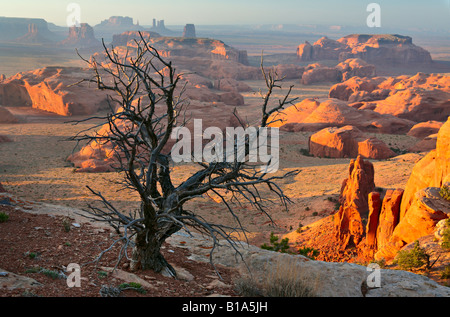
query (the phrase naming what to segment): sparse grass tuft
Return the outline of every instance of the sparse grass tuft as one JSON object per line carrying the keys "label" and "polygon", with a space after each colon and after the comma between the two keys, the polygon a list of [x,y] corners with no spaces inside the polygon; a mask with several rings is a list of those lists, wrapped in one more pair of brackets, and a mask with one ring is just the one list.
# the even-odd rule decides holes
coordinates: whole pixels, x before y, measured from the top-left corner
{"label": "sparse grass tuft", "polygon": [[240,277],[235,283],[236,290],[242,297],[313,297],[317,296],[318,278],[301,269],[296,265],[295,258],[281,258],[271,267],[267,267],[264,271],[265,273],[257,277]]}

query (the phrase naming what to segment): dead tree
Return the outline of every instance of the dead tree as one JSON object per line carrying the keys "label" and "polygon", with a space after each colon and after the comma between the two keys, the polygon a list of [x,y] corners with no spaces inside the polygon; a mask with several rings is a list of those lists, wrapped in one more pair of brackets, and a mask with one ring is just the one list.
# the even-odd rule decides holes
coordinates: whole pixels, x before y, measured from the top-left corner
{"label": "dead tree", "polygon": [[[297,170],[277,175],[266,173],[247,161],[198,162],[200,169],[175,187],[170,174],[173,163],[167,147],[174,129],[186,125],[185,112],[188,103],[183,98],[183,89],[180,78],[171,62],[166,61],[141,33],[140,39],[135,41],[136,52],[127,51],[120,56],[114,48],[109,48],[103,43],[106,62],[100,63],[94,58],[85,60],[93,71],[93,77],[85,80],[95,83],[98,89],[110,91],[116,96],[110,99],[121,105],[103,118],[110,131],[109,135],[97,135],[85,131],[75,136],[73,140],[82,141],[111,143],[116,151],[117,171],[123,174],[124,185],[140,195],[140,209],[127,214],[118,210],[100,193],[90,188],[91,192],[100,198],[103,207],[89,206],[90,217],[96,221],[108,222],[121,236],[99,255],[99,259],[115,245],[121,245],[117,265],[125,257],[131,261],[131,270],[150,269],[159,272],[166,270],[176,277],[176,273],[161,253],[161,247],[166,239],[183,228],[188,232],[195,229],[211,237],[214,244],[211,253],[223,242],[227,242],[238,252],[237,241],[233,234],[236,230],[246,233],[235,212],[236,204],[248,203],[269,217],[268,207],[275,202],[269,197],[263,197],[260,191],[262,185],[276,197],[282,207],[286,208],[290,201],[276,181],[297,174]],[[196,212],[187,209],[185,203],[213,192],[222,200],[225,212],[230,212],[238,225],[232,226],[209,222]],[[262,68],[268,92],[261,95],[263,100],[260,127],[267,127],[271,116],[295,100],[290,98],[291,86],[285,98],[271,106],[271,96],[274,89],[281,88],[279,79],[272,73],[268,73]],[[245,155],[249,154],[247,136]]]}

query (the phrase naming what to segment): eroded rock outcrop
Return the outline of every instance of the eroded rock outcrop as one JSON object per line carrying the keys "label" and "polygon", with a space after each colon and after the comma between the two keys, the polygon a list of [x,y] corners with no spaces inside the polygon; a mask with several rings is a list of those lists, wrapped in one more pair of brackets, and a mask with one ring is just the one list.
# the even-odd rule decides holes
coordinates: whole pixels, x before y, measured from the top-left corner
{"label": "eroded rock outcrop", "polygon": [[358,246],[364,236],[364,228],[362,218],[368,216],[369,210],[368,198],[370,193],[374,190],[375,186],[374,179],[374,171],[373,164],[368,161],[364,161],[359,155],[356,160],[352,160],[349,167],[349,177],[343,181],[339,200],[340,204],[340,209],[334,216],[335,229],[336,233],[336,240],[341,248],[354,247]]}
{"label": "eroded rock outcrop", "polygon": [[390,114],[400,118],[411,120],[416,122],[433,121],[446,121],[450,113],[450,76],[435,74],[429,74],[419,73],[414,76],[409,76],[364,78],[354,77],[342,83],[334,85],[330,90],[329,97],[352,102],[359,109],[369,109],[382,114]]}
{"label": "eroded rock outcrop", "polygon": [[432,151],[416,164],[406,185],[403,196],[401,201],[399,222],[389,238],[383,246],[379,248],[375,256],[376,259],[384,259],[389,260],[393,259],[399,250],[406,245],[422,237],[433,233],[436,225],[440,220],[448,218],[450,214],[450,202],[444,199],[439,193],[441,187],[446,183],[450,185],[450,118],[442,127],[438,134],[436,149]]}
{"label": "eroded rock outcrop", "polygon": [[89,77],[89,71],[84,69],[73,67],[47,67],[27,72],[19,73],[5,80],[0,83],[0,103],[5,106],[14,107],[31,107],[55,113],[63,116],[80,115],[89,115],[95,113],[100,110],[108,108],[107,95],[105,92],[89,88],[89,85],[85,83],[74,85],[78,82]]}
{"label": "eroded rock outcrop", "polygon": [[287,108],[280,113],[274,114],[270,119],[272,127],[280,127],[281,130],[294,132],[301,131],[318,131],[327,127],[342,127],[347,125],[351,125],[364,132],[376,133],[402,134],[407,133],[415,123],[408,120],[397,118],[391,115],[383,115],[368,109],[362,110],[356,108],[350,107],[348,103],[335,99],[314,99],[308,98],[297,104]]}
{"label": "eroded rock outcrop", "polygon": [[394,152],[388,148],[386,144],[380,140],[374,137],[367,137],[358,128],[351,126],[345,126],[341,128],[332,127],[324,129],[312,135],[309,141],[309,153],[314,156],[319,157],[342,158],[348,157],[353,158],[360,156],[363,158],[378,159],[384,159],[395,156]]}
{"label": "eroded rock outcrop", "polygon": [[372,78],[376,76],[376,69],[374,65],[371,65],[364,61],[358,58],[352,58],[344,61],[334,67],[328,67],[317,64],[308,65],[302,75],[301,82],[304,85],[308,85],[316,83],[331,82],[340,82],[345,81],[355,76]]}

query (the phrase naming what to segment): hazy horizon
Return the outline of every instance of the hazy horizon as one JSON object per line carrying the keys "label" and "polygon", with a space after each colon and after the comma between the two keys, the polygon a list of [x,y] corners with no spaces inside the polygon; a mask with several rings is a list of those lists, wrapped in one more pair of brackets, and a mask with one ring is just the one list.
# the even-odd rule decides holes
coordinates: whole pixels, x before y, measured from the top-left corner
{"label": "hazy horizon", "polygon": [[158,20],[165,20],[166,25],[181,25],[189,23],[200,25],[268,25],[272,24],[317,25],[338,25],[360,27],[366,27],[366,19],[370,13],[366,10],[369,3],[375,2],[381,6],[381,28],[420,29],[445,31],[450,29],[450,0],[442,0],[422,1],[416,0],[380,1],[371,1],[363,2],[359,0],[336,1],[330,0],[317,1],[313,3],[302,0],[280,0],[276,2],[265,0],[249,0],[245,1],[229,0],[225,2],[212,0],[169,0],[164,2],[143,0],[129,0],[124,7],[123,1],[116,0],[104,1],[106,0],[92,1],[83,0],[75,1],[58,1],[44,0],[38,1],[22,0],[18,6],[16,2],[2,4],[0,16],[26,18],[40,18],[60,26],[65,26],[69,13],[66,8],[71,2],[79,5],[81,9],[81,22],[94,26],[111,16],[128,16],[133,18],[134,23],[138,22],[142,25],[151,25],[154,18]]}

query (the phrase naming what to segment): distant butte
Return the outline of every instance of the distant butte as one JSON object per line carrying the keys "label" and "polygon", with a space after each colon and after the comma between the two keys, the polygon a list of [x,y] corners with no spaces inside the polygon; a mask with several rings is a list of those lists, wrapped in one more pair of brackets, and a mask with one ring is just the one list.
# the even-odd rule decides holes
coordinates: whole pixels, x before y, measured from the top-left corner
{"label": "distant butte", "polygon": [[297,56],[300,61],[334,60],[341,61],[351,58],[359,58],[369,63],[398,64],[410,64],[414,63],[423,64],[427,64],[432,62],[431,54],[424,49],[413,44],[411,37],[394,34],[369,35],[363,34],[352,34],[336,40],[330,39],[327,37],[323,37],[311,45],[309,42],[299,45],[297,49]]}

